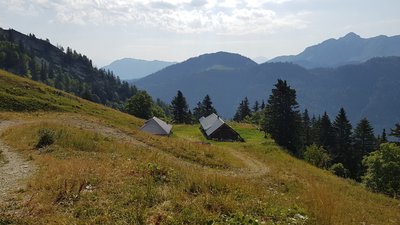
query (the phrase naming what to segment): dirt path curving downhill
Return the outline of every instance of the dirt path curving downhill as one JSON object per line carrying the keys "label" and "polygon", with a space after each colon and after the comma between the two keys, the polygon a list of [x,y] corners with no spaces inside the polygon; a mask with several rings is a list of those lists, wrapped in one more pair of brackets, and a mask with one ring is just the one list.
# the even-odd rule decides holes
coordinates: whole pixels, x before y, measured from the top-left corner
{"label": "dirt path curving downhill", "polygon": [[[1,164],[0,165],[0,204],[5,202],[13,197],[13,192],[25,187],[23,180],[31,176],[36,170],[36,166],[32,162],[25,160],[22,156],[5,144],[0,139],[0,149],[3,156],[6,162]],[[18,122],[10,121],[0,121],[0,134],[4,132],[4,130],[11,126],[19,124]]]}

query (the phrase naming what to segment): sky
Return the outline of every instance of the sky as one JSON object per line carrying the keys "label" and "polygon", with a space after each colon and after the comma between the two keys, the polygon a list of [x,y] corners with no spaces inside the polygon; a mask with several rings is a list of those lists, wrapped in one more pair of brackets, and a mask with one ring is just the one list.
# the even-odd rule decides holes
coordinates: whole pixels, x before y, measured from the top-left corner
{"label": "sky", "polygon": [[146,0],[22,0],[0,0],[0,27],[4,29],[12,28],[25,34],[33,33],[38,38],[49,39],[52,44],[71,48],[93,60],[94,64],[100,67],[122,58],[133,58],[151,60],[182,61],[201,54],[222,51],[233,52],[252,58],[260,56],[271,58],[282,55],[298,54],[307,47],[331,38],[339,38],[350,32],[354,32],[365,38],[381,35],[391,36],[400,34],[400,0],[394,0],[260,0],[160,0],[156,1]]}

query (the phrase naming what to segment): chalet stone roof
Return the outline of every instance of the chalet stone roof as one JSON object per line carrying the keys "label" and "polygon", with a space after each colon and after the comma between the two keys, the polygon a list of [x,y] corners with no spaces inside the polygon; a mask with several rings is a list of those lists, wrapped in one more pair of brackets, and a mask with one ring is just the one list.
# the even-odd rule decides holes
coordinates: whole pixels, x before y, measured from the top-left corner
{"label": "chalet stone roof", "polygon": [[154,134],[159,135],[169,135],[171,131],[172,127],[172,125],[168,124],[162,120],[156,117],[154,117],[145,122],[145,123],[140,129],[140,130]]}

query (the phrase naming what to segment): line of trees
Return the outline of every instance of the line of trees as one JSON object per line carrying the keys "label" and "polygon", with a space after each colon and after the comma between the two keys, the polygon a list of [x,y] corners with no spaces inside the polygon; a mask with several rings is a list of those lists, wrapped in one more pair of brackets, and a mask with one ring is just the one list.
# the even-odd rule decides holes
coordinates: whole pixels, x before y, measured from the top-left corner
{"label": "line of trees", "polygon": [[[331,170],[336,175],[360,181],[373,190],[395,196],[400,195],[400,148],[398,144],[388,143],[385,129],[380,136],[375,137],[373,128],[367,118],[361,119],[356,125],[354,129],[348,119],[345,111],[342,107],[332,122],[326,112],[321,116],[310,118],[308,111],[300,112],[296,97],[296,91],[289,86],[286,81],[278,80],[274,87],[265,107],[261,110],[256,101],[253,112],[249,112],[249,104],[246,97],[240,104],[236,114],[239,115],[243,112],[247,113],[245,117],[236,116],[237,121],[252,122],[260,126],[264,132],[272,137],[276,143],[284,147],[295,156],[301,158],[318,167]],[[400,124],[396,124],[389,134],[400,139]]]}
{"label": "line of trees", "polygon": [[125,105],[125,111],[140,118],[148,119],[154,116],[170,121],[177,124],[189,124],[196,123],[200,117],[211,115],[209,114],[214,113],[218,113],[214,107],[210,96],[206,95],[202,101],[197,103],[197,106],[193,110],[193,114],[189,107],[186,100],[183,94],[180,90],[177,91],[177,95],[174,97],[169,105],[158,99],[155,101],[153,101],[149,94],[143,90],[139,90],[135,95],[128,99]]}

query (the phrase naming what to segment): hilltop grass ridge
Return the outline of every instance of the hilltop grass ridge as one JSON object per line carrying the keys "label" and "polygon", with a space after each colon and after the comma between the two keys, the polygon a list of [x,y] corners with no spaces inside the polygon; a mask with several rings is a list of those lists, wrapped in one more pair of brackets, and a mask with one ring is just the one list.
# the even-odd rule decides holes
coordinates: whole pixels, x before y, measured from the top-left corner
{"label": "hilltop grass ridge", "polygon": [[[251,224],[299,224],[400,224],[400,202],[380,194],[372,193],[356,182],[336,177],[329,172],[319,169],[291,156],[250,124],[233,123],[229,124],[246,139],[245,143],[207,141],[200,132],[198,125],[176,125],[172,137],[153,136],[137,130],[144,121],[123,113],[76,97],[41,84],[0,71],[0,96],[6,103],[1,102],[0,120],[21,121],[3,133],[0,137],[9,146],[39,166],[38,172],[28,181],[28,188],[17,191],[17,198],[0,207],[0,224],[182,224]],[[39,131],[45,129],[51,131],[55,142],[38,150]],[[34,99],[39,102],[39,106],[29,104]]]}

